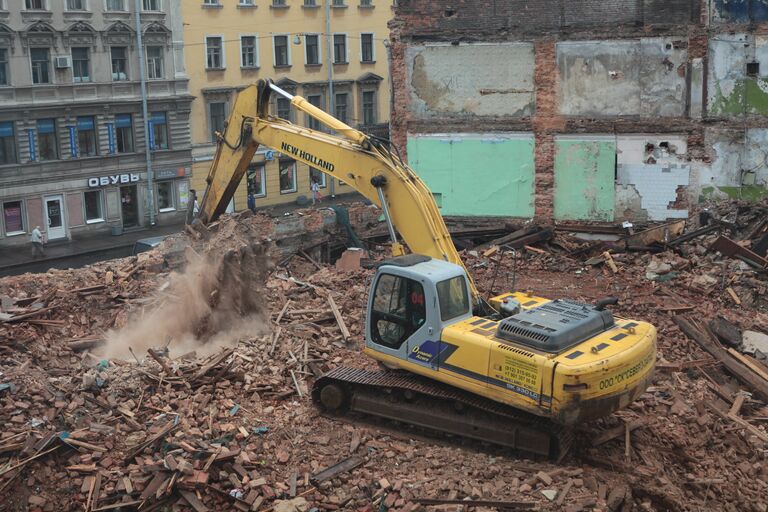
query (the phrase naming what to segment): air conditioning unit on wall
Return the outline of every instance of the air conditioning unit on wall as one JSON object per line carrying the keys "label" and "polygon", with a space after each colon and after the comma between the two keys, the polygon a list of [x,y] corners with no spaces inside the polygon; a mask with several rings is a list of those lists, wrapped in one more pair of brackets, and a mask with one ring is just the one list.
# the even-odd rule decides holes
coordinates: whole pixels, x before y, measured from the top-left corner
{"label": "air conditioning unit on wall", "polygon": [[69,68],[71,67],[71,63],[70,56],[59,56],[55,57],[54,62],[55,68],[60,69],[64,69]]}

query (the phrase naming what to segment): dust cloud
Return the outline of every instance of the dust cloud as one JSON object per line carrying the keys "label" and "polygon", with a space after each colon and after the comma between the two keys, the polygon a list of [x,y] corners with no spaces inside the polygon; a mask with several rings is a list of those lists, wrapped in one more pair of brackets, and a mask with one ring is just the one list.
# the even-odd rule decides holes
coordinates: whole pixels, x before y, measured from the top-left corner
{"label": "dust cloud", "polygon": [[107,332],[100,356],[107,359],[132,359],[131,350],[139,358],[145,357],[148,349],[161,350],[167,346],[171,358],[194,351],[198,357],[206,356],[226,346],[233,346],[241,339],[260,335],[269,331],[266,306],[263,292],[270,263],[264,248],[259,245],[245,245],[236,250],[202,256],[190,251],[187,256],[188,262],[183,272],[173,272],[148,302],[133,312],[124,328]]}

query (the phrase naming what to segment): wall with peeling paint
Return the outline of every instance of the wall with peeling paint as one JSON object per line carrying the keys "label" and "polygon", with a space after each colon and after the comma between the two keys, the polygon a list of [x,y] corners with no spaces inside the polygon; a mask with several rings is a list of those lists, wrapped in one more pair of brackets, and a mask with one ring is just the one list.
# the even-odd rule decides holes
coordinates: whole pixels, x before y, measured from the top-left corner
{"label": "wall with peeling paint", "polygon": [[703,195],[732,195],[735,188],[746,187],[754,187],[768,190],[768,129],[762,128],[754,128],[746,131],[730,129],[711,128],[707,130],[707,144],[711,145],[714,155],[710,165],[699,169],[699,173],[697,177],[698,190]]}
{"label": "wall with peeling paint", "polygon": [[710,20],[714,23],[752,23],[768,21],[768,0],[710,0],[709,5]]}
{"label": "wall with peeling paint", "polygon": [[[768,38],[751,34],[739,33],[735,34],[719,34],[709,39],[709,88],[708,102],[710,115],[717,117],[737,117],[747,115],[768,115]],[[759,63],[759,72],[751,77],[747,75],[747,63]]]}
{"label": "wall with peeling paint", "polygon": [[464,44],[460,45],[440,44],[409,47],[406,53],[411,112],[418,118],[427,118],[439,116],[530,116],[534,109],[533,73],[534,67],[534,52],[532,43],[501,43],[497,44]]}
{"label": "wall with peeling paint", "polygon": [[559,136],[555,138],[554,201],[554,216],[556,220],[581,220],[614,221],[614,185],[616,146],[615,136]]}
{"label": "wall with peeling paint", "polygon": [[407,145],[410,165],[427,184],[434,194],[443,215],[472,216],[507,216],[529,218],[534,215],[534,142],[532,134],[493,133],[488,134],[453,133],[449,135],[409,135]]}
{"label": "wall with peeling paint", "polygon": [[595,117],[630,115],[648,117],[684,115],[686,108],[686,84],[687,40],[683,38],[643,38],[632,40],[574,41],[557,43],[557,56],[560,88],[559,93],[560,112],[564,115],[581,115]]}

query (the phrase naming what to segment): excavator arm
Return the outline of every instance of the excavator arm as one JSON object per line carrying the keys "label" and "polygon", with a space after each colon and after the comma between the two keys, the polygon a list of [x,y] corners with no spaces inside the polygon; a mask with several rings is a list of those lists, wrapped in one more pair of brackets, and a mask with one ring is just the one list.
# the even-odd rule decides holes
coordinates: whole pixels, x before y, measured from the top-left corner
{"label": "excavator arm", "polygon": [[[205,224],[215,221],[226,209],[259,146],[264,146],[308,165],[334,178],[344,181],[369,200],[384,210],[393,243],[393,255],[398,256],[405,253],[396,236],[395,227],[411,252],[450,262],[463,267],[463,263],[453,244],[450,234],[428,187],[403,161],[380,141],[349,126],[311,104],[302,97],[289,95],[269,81],[262,80],[239,93],[223,134],[219,135],[218,146],[207,180],[207,187],[201,203],[198,219]],[[268,113],[270,95],[274,91],[289,99],[294,107],[324,124],[339,135],[334,135],[298,126]],[[473,297],[477,303],[481,298],[468,272],[467,273]]]}

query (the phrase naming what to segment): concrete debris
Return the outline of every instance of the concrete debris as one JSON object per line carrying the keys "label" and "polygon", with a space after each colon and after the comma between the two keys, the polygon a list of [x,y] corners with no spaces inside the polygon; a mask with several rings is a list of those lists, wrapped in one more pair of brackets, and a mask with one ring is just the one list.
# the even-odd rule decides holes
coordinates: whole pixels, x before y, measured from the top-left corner
{"label": "concrete debris", "polygon": [[[421,507],[568,510],[765,510],[768,505],[768,444],[765,363],[757,358],[768,329],[767,272],[707,248],[722,235],[744,248],[765,236],[763,219],[739,202],[710,205],[706,227],[694,213],[684,230],[647,239],[641,248],[625,244],[630,235],[618,225],[607,241],[582,239],[563,226],[472,225],[448,219],[467,265],[484,296],[515,289],[592,303],[605,296],[618,296],[615,315],[651,321],[658,329],[659,362],[651,388],[625,410],[583,426],[574,449],[561,464],[521,458],[519,454],[465,441],[440,439],[380,422],[344,421],[318,414],[308,393],[316,376],[339,365],[373,369],[377,365],[362,353],[365,309],[372,270],[368,264],[330,265],[330,222],[317,210],[290,219],[291,229],[264,215],[226,216],[206,230],[171,238],[150,253],[82,268],[0,279],[0,493],[4,510],[57,511],[82,510],[307,510],[412,511]],[[185,321],[191,332],[146,329],[117,356],[107,351],[111,336],[179,300],[184,291],[204,290],[208,314]],[[349,209],[357,231],[373,261],[385,258],[386,229],[362,206]],[[190,287],[180,289],[173,279],[189,274],[211,274],[212,280],[185,281]],[[227,329],[234,322],[257,315],[261,328]],[[237,314],[221,323],[214,312],[224,306]],[[649,270],[667,279],[646,279]],[[740,298],[741,306],[733,302],[728,287]],[[676,245],[675,238],[700,233]]]}

